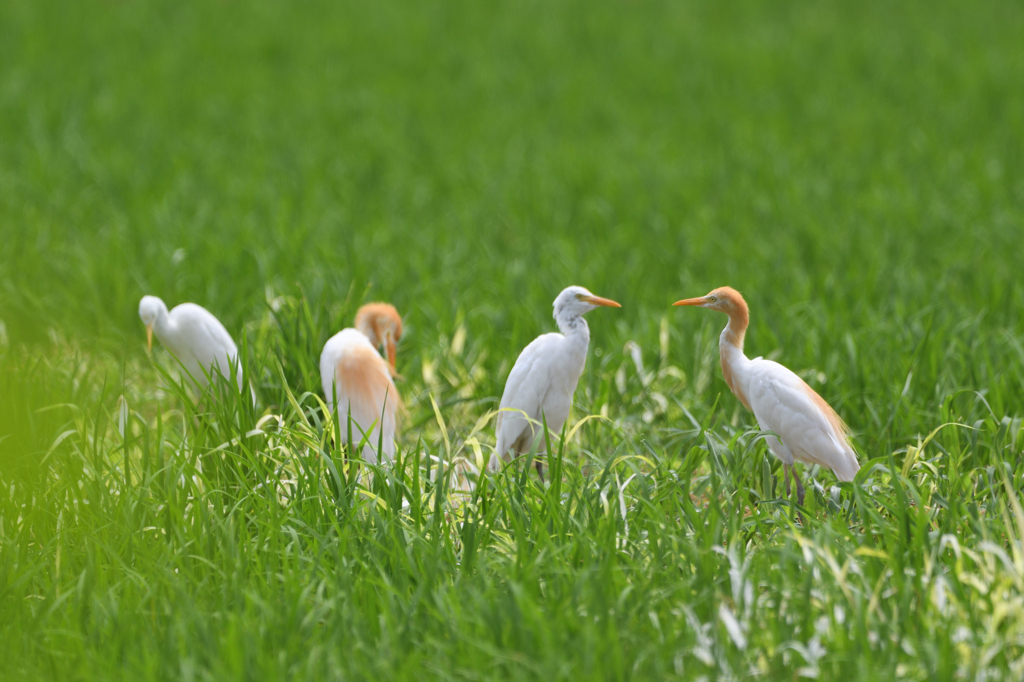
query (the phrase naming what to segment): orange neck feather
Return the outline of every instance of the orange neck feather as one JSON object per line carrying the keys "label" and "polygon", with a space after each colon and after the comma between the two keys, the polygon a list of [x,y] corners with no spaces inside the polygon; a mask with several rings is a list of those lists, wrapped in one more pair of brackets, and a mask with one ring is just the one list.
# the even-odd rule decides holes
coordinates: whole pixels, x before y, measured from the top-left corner
{"label": "orange neck feather", "polygon": [[750,409],[749,402],[740,387],[734,380],[731,363],[731,354],[723,345],[728,344],[732,346],[742,354],[744,343],[745,332],[749,324],[749,309],[743,298],[738,291],[730,289],[729,294],[732,304],[724,311],[729,317],[729,321],[722,335],[722,347],[720,347],[720,361],[724,379],[731,390],[746,408]]}
{"label": "orange neck feather", "polygon": [[743,297],[737,291],[731,291],[731,304],[725,312],[729,317],[729,322],[726,328],[726,339],[733,345],[742,351],[745,334],[749,324],[749,309]]}

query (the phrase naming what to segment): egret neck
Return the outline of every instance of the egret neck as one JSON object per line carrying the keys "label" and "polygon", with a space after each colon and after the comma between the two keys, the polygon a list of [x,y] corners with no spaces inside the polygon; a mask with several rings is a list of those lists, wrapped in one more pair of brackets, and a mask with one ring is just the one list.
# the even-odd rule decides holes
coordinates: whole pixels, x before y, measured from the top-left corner
{"label": "egret neck", "polygon": [[582,315],[573,310],[561,310],[555,317],[558,328],[565,338],[566,346],[569,350],[568,363],[574,369],[578,369],[577,380],[584,367],[590,339],[589,327]]}
{"label": "egret neck", "polygon": [[750,405],[746,395],[746,374],[750,361],[743,351],[745,333],[749,323],[749,309],[741,296],[723,311],[728,315],[729,321],[720,336],[720,361],[724,379],[732,391],[749,411]]}
{"label": "egret neck", "polygon": [[177,327],[170,318],[166,305],[162,300],[157,298],[155,302],[156,314],[150,326],[160,340],[165,340],[164,343],[176,343]]}

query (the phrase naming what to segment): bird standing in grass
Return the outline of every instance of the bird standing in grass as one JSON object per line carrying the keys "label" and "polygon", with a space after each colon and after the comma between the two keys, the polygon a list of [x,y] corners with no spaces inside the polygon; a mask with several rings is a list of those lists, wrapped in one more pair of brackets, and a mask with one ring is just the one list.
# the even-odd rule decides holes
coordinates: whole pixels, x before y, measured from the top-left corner
{"label": "bird standing in grass", "polygon": [[795,461],[818,465],[832,470],[840,481],[852,481],[859,468],[856,455],[850,444],[848,427],[822,397],[793,372],[778,363],[760,358],[749,360],[743,351],[744,336],[749,322],[749,308],[739,292],[729,287],[719,287],[705,296],[677,301],[674,306],[699,306],[725,313],[730,319],[720,337],[720,358],[723,375],[732,392],[755,416],[761,429],[778,435],[765,437],[770,450],[784,463],[786,497],[790,494],[789,476],[791,468],[797,485],[798,503],[802,506],[804,499],[804,487],[793,466]]}
{"label": "bird standing in grass", "polygon": [[206,309],[194,303],[183,303],[170,310],[160,298],[146,295],[140,300],[139,314],[147,329],[147,344],[151,351],[154,332],[164,346],[173,354],[186,370],[191,384],[200,390],[206,388],[215,371],[227,379],[234,373],[240,391],[244,382],[238,362],[238,350],[230,335],[218,319]]}
{"label": "bird standing in grass", "polygon": [[[499,457],[504,459],[510,450],[517,456],[531,452],[535,446],[538,452],[545,452],[545,442],[540,424],[545,423],[554,434],[560,432],[570,410],[574,393],[584,368],[590,337],[589,328],[582,316],[600,306],[621,307],[617,302],[595,296],[584,287],[570,286],[562,291],[555,300],[553,316],[561,333],[548,333],[537,338],[522,351],[509,375],[500,404],[496,427],[497,447],[489,462],[489,469],[496,470],[500,467]],[[536,469],[543,479],[542,466],[538,460]]]}
{"label": "bird standing in grass", "polygon": [[[402,335],[402,320],[394,306],[383,303],[370,303],[357,310],[354,328],[346,328],[327,341],[321,354],[320,365],[322,384],[329,409],[334,413],[336,397],[340,420],[341,442],[347,442],[348,435],[347,420],[350,413],[353,427],[352,435],[357,444],[365,434],[369,436],[363,450],[363,460],[375,464],[379,461],[376,449],[380,442],[383,455],[389,460],[393,459],[395,450],[394,439],[401,402],[392,378],[395,366],[396,346]],[[387,357],[386,363],[378,350],[383,344]]]}

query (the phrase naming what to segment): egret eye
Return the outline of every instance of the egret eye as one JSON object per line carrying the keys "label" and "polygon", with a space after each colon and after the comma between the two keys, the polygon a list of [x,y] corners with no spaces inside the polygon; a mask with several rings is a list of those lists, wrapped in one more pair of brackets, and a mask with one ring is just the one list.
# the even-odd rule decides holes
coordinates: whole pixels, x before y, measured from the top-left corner
{"label": "egret eye", "polygon": [[583,300],[584,296],[583,294],[577,293],[574,297],[578,300]]}
{"label": "egret eye", "polygon": [[717,297],[713,296],[710,296],[709,298],[709,302],[714,303],[717,301]]}

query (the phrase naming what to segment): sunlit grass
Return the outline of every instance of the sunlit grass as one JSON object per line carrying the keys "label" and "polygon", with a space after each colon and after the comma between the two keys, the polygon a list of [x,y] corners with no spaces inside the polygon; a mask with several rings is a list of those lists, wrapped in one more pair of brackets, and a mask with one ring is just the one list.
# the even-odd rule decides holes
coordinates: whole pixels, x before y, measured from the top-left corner
{"label": "sunlit grass", "polygon": [[[0,364],[0,677],[14,679],[850,679],[1017,679],[1024,676],[1024,410],[1024,296],[1018,253],[1023,230],[1024,16],[1019,5],[584,3],[172,3],[81,5],[15,0],[0,6]],[[853,428],[863,471],[850,485],[812,468],[802,516],[783,495],[780,468],[719,374],[716,339],[724,319],[668,305],[726,283],[743,291],[753,309],[746,351],[783,361],[826,397]],[[574,282],[624,303],[621,310],[592,312],[590,357],[564,434],[553,434],[547,486],[521,461],[471,487],[493,444],[493,414],[515,355],[538,333],[552,330],[551,299]],[[366,300],[391,300],[405,316],[397,385],[408,407],[395,465],[376,468],[346,457],[333,436],[348,423],[324,418],[318,353]],[[194,397],[164,348],[147,355],[136,303],[145,292],[209,307],[234,335],[257,400],[227,383]]]}

